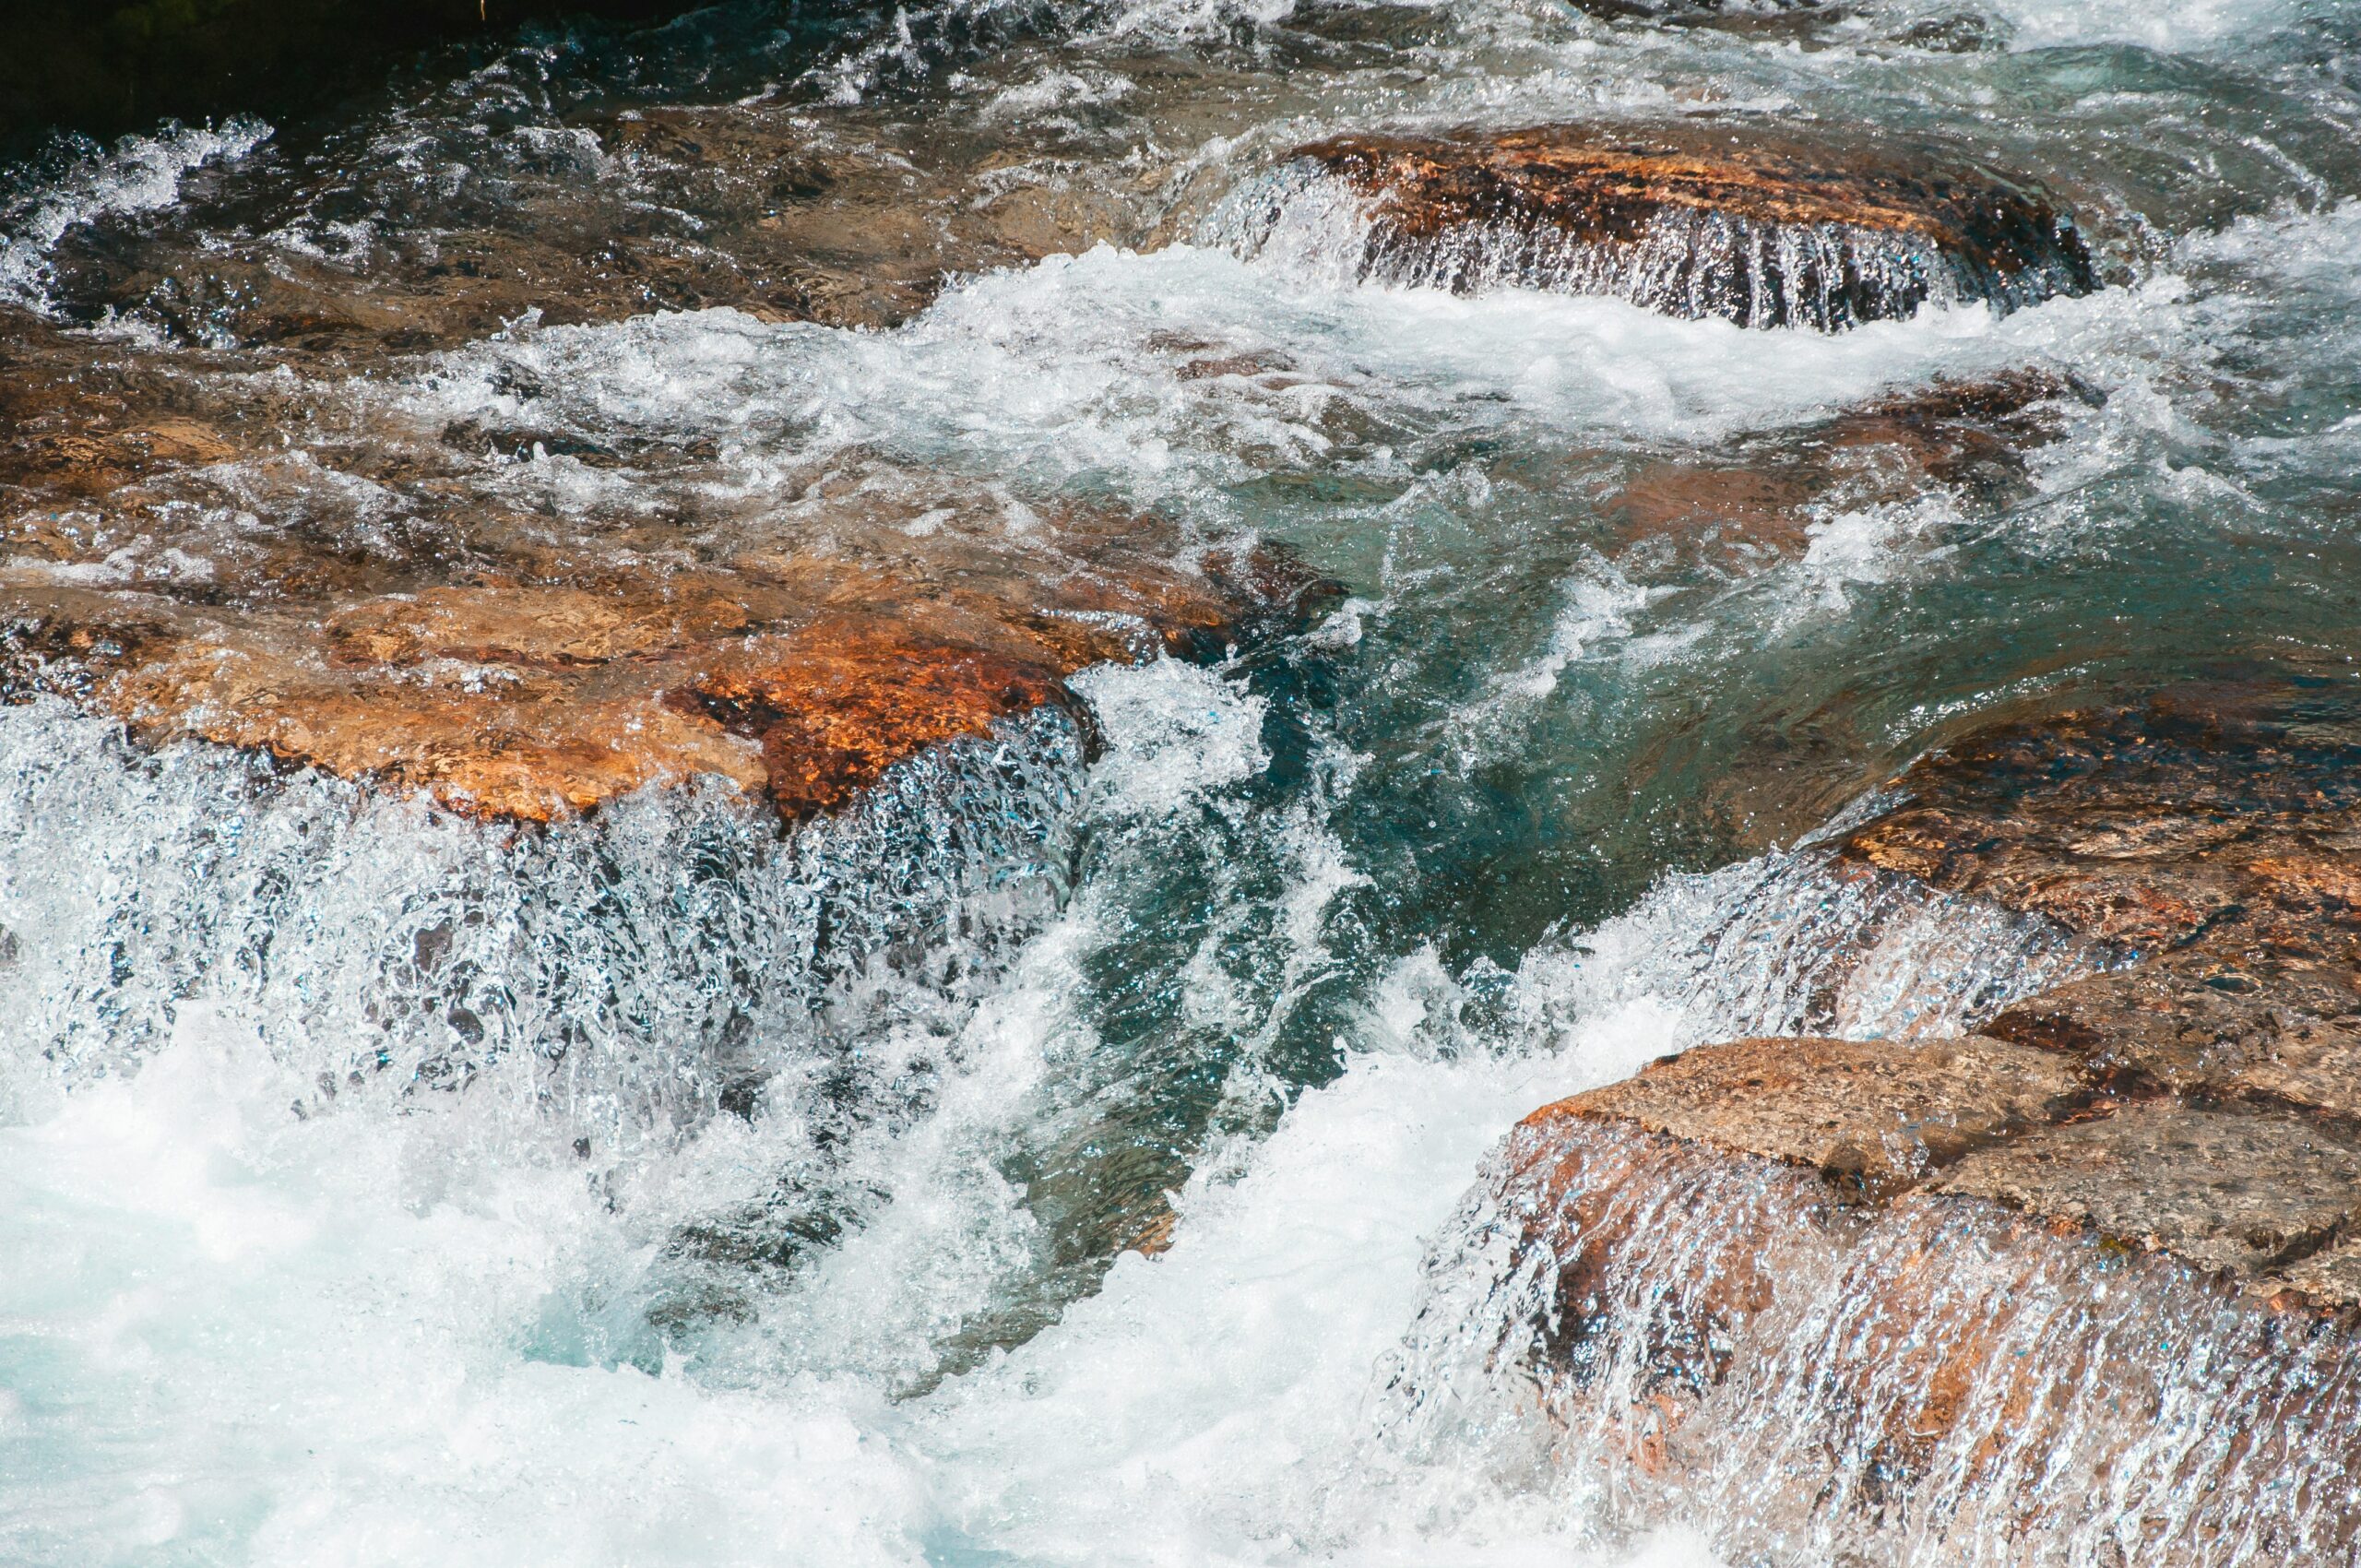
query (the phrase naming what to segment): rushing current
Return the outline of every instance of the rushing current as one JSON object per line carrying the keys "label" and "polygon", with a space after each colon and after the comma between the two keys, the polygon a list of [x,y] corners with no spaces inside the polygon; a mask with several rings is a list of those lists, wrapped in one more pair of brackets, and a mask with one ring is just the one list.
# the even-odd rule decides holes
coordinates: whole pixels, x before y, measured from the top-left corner
{"label": "rushing current", "polygon": [[[1091,733],[1050,712],[907,763],[856,809],[792,831],[725,791],[657,789],[548,828],[499,827],[195,742],[149,748],[53,695],[0,709],[0,1562],[11,1564],[1699,1564],[1744,1560],[1796,1479],[1732,1472],[1679,1509],[1624,1507],[1529,1409],[1449,1420],[1402,1394],[1454,1302],[1464,1197],[1520,1115],[1688,1044],[1744,1034],[1938,1032],[2113,958],[2034,920],[1822,871],[1814,840],[1949,723],[2004,698],[2265,666],[2337,671],[2361,644],[2361,8],[2331,0],[1869,0],[1818,11],[1732,4],[1712,27],[1594,16],[1544,0],[940,0],[880,15],[730,4],[640,33],[582,26],[432,58],[325,119],[162,126],[109,147],[60,137],[0,181],[0,317],[24,374],[112,376],[266,438],[148,480],[185,536],[109,544],[105,516],[58,505],[0,517],[10,584],[189,582],[282,535],[367,555],[455,501],[622,531],[706,505],[761,525],[824,463],[857,457],[1152,512],[1197,540],[1261,538],[1343,586],[1311,623],[1201,665],[1169,659],[1077,676]],[[2102,258],[2103,289],[2008,312],[1951,303],[1834,335],[1671,317],[1619,299],[1360,277],[1355,211],[1286,160],[1321,136],[1707,112],[1955,138],[2070,198]],[[2059,377],[2051,434],[1987,474],[1837,473],[1774,540],[1652,530],[1629,499],[1682,469],[1785,459],[1844,410],[1940,384],[2030,369]],[[1796,1561],[1889,1562],[1877,1544],[1816,1538]],[[1967,1531],[1909,1561],[2009,1561]],[[1753,1436],[1797,1407],[1765,1389]]]}

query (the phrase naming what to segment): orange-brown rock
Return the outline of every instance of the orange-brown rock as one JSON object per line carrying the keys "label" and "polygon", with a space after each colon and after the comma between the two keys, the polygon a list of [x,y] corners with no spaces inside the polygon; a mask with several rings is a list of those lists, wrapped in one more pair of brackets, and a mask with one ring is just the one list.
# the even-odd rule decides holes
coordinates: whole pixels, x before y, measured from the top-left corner
{"label": "orange-brown rock", "polygon": [[1930,1182],[1931,1193],[1990,1199],[2036,1218],[2070,1223],[2272,1289],[2275,1271],[2316,1253],[2361,1216],[2361,1140],[2341,1126],[2257,1107],[2212,1109],[2167,1099],[2135,1102],[2107,1115],[2064,1122],[1970,1151]]}
{"label": "orange-brown rock", "polygon": [[992,721],[1072,700],[1062,682],[1074,664],[1038,644],[1031,656],[930,636],[923,628],[839,617],[806,628],[777,643],[765,639],[723,652],[681,691],[678,700],[716,716],[730,729],[759,733],[768,789],[783,812],[797,817],[839,807],[895,763],[942,741],[985,732]]}
{"label": "orange-brown rock", "polygon": [[[496,567],[443,575],[413,563],[398,584],[371,585],[386,571],[254,574],[252,562],[204,560],[153,577],[67,557],[20,564],[0,576],[0,675],[11,695],[54,692],[119,719],[152,742],[188,737],[267,751],[287,762],[428,793],[449,807],[492,816],[543,821],[648,785],[711,775],[770,797],[789,818],[841,807],[898,761],[1043,706],[1074,706],[1063,679],[1089,663],[1220,648],[1263,616],[1296,614],[1316,581],[1270,550],[1186,562],[1178,538],[1146,517],[1084,508],[1031,508],[1028,530],[1012,537],[995,493],[873,467],[851,482],[816,483],[786,531],[710,562],[636,552],[612,539],[552,549],[518,540]],[[117,562],[153,547],[136,529],[109,551]]]}
{"label": "orange-brown rock", "polygon": [[[1890,786],[1901,799],[1834,845],[1838,874],[1912,876],[2156,955],[2055,987],[1946,1040],[1753,1039],[1700,1047],[1532,1114],[1512,1134],[1490,1212],[1515,1245],[1492,1333],[1566,1432],[1566,1452],[1689,1507],[1715,1488],[1731,1544],[1822,1538],[2008,1539],[2035,1558],[2077,1537],[2080,1487],[2138,1499],[2146,1561],[2197,1562],[2231,1532],[2267,1543],[2272,1560],[2350,1561],[2357,1520],[2342,1498],[2361,1458],[2350,1437],[2361,1394],[2361,967],[2353,931],[2355,774],[2361,702],[2343,687],[2288,680],[2179,688],[2138,700],[1988,722],[1924,757]],[[1727,1495],[1734,1475],[1778,1477],[1772,1491]]]}
{"label": "orange-brown rock", "polygon": [[[90,362],[90,343],[36,319],[6,317],[0,333],[0,699],[53,693],[119,719],[150,742],[198,738],[407,790],[484,815],[544,820],[653,784],[710,775],[771,797],[789,817],[839,807],[900,759],[1045,704],[1073,706],[1064,677],[1094,662],[1211,654],[1300,612],[1319,584],[1282,552],[1204,547],[1158,517],[1117,506],[1024,500],[1003,485],[913,470],[857,449],[815,459],[747,493],[707,446],[623,434],[603,445],[565,425],[420,420],[345,381],[237,374],[211,379],[196,356],[166,376],[129,354]],[[516,478],[627,471],[628,504],[517,500]],[[302,430],[300,446],[251,433]]]}
{"label": "orange-brown rock", "polygon": [[1370,198],[1370,231],[1360,268],[1368,276],[1465,291],[1504,283],[1619,296],[1679,316],[1715,316],[1755,327],[1802,325],[1827,330],[1911,314],[1928,301],[1983,302],[2003,310],[2096,288],[2096,268],[2073,222],[2045,195],[1936,148],[1866,148],[1749,122],[1699,120],[1643,125],[1560,125],[1427,137],[1347,136],[1301,148],[1297,155]]}
{"label": "orange-brown rock", "polygon": [[1974,1036],[1909,1048],[1833,1039],[1762,1039],[1699,1048],[1656,1063],[1634,1076],[1547,1107],[1525,1122],[1533,1129],[1567,1116],[1623,1123],[1738,1153],[1762,1156],[1811,1168],[1854,1190],[1883,1194],[1910,1186],[1972,1149],[2057,1120],[2091,1097],[2068,1060],[2035,1049]]}
{"label": "orange-brown rock", "polygon": [[[2103,1230],[1924,1186],[1871,1203],[1805,1166],[1726,1150],[1615,1121],[1570,1114],[1529,1122],[1513,1137],[1500,1179],[1498,1241],[1471,1254],[1501,1269],[1482,1310],[1502,1317],[1443,1325],[1547,1420],[1559,1463],[1584,1470],[1637,1522],[1678,1517],[1738,1561],[1826,1561],[1835,1541],[1864,1561],[1949,1560],[2001,1540],[2027,1561],[2050,1561],[2088,1544],[2092,1497],[2131,1502],[2146,1562],[2206,1563],[2225,1538],[2264,1541],[2271,1561],[2348,1561],[2356,1530],[2345,1487],[2357,1461],[2351,1423],[2361,1411],[2361,1359],[2349,1319],[2282,1310],[2281,1295],[2353,1301],[2322,1282],[2355,1271],[2341,1248],[2312,1253],[2250,1291]],[[2241,1203],[2165,1171],[2161,1179],[2209,1241],[2233,1241]],[[2000,1158],[2005,1142],[1968,1153],[1953,1170]],[[2063,1138],[2105,1122],[2067,1123],[2029,1136]]]}
{"label": "orange-brown rock", "polygon": [[1726,460],[1650,463],[1601,500],[1601,510],[1617,522],[1627,543],[1666,539],[1727,566],[1798,554],[1809,545],[1811,528],[1832,511],[1906,502],[1940,484],[1989,504],[2013,499],[2028,491],[2026,455],[2061,435],[2070,406],[2097,402],[2098,394],[2070,377],[2026,367],[1972,381],[1940,378],[1923,389],[1895,393],[1798,429],[1745,438]]}
{"label": "orange-brown rock", "polygon": [[1903,876],[2046,918],[2142,957],[2014,1003],[1983,1024],[1984,1036],[1927,1043],[1761,1040],[1703,1048],[1541,1113],[1616,1122],[1732,1153],[1800,1164],[1878,1195],[1911,1188],[1991,1200],[2043,1219],[2083,1227],[2277,1290],[2288,1281],[2277,1273],[2343,1235],[2361,1201],[2361,909],[2353,901],[2361,845],[2361,700],[2340,687],[2286,681],[2177,687],[2143,699],[1989,723],[1928,754],[1890,785],[1897,803],[1836,841],[1835,867]]}
{"label": "orange-brown rock", "polygon": [[2361,972],[2343,965],[2274,961],[2268,956],[2201,944],[2192,950],[2056,987],[2005,1009],[1985,1027],[1993,1035],[2083,1059],[2094,1073],[2204,1099],[2260,1096],[2361,1120]]}
{"label": "orange-brown rock", "polygon": [[2351,965],[2361,954],[2361,885],[2354,877],[2361,838],[2361,731],[2352,701],[2337,691],[2290,686],[2187,686],[2134,704],[2099,706],[1987,727],[1930,754],[1892,783],[1907,802],[1845,837],[1839,856],[2052,919],[2081,933],[2151,956],[2198,943],[2236,943],[2275,958]]}

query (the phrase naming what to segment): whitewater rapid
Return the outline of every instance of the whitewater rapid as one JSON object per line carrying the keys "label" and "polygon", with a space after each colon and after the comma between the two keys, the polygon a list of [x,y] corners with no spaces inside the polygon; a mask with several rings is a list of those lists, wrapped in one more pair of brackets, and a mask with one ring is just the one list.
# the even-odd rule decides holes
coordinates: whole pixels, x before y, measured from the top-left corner
{"label": "whitewater rapid", "polygon": [[[650,791],[550,830],[494,827],[191,743],[150,754],[53,699],[0,710],[0,1562],[53,1565],[1428,1564],[1704,1568],[1714,1552],[1687,1530],[1627,1537],[1520,1410],[1470,1407],[1465,1430],[1404,1405],[1403,1382],[1466,1194],[1519,1116],[1679,1049],[1743,1034],[1935,1035],[2121,955],[1899,884],[1831,881],[1808,833],[1947,722],[2015,696],[2255,647],[2326,648],[2355,620],[2346,493],[2361,438],[2361,208],[2345,176],[2256,137],[2333,18],[2295,0],[2003,0],[1971,10],[2003,45],[1960,65],[1888,35],[1964,8],[1910,3],[1812,39],[1625,29],[1510,4],[1471,9],[1461,32],[1305,85],[1267,126],[1177,129],[1161,155],[1269,197],[1270,150],[1365,117],[1418,129],[1619,111],[1982,116],[2019,153],[2088,122],[2066,163],[2152,118],[2163,150],[2121,181],[2108,287],[2010,314],[1949,307],[1833,336],[1666,319],[1619,301],[1355,282],[1349,215],[1305,208],[1252,239],[1213,200],[1156,250],[1104,245],[962,277],[903,325],[851,329],[715,306],[504,329],[363,368],[206,369],[291,427],[526,432],[476,479],[500,505],[623,528],[704,505],[789,509],[814,471],[874,457],[993,486],[1013,533],[1043,494],[1155,508],[1194,551],[1259,536],[1345,584],[1343,603],[1278,646],[1078,676],[1087,728],[1051,714],[904,766],[860,810],[781,839],[771,816],[712,791]],[[1904,500],[1814,502],[1797,549],[1741,570],[1618,538],[1593,513],[1643,464],[1708,464],[1875,400],[2032,366],[2091,389],[1999,501],[1927,482]],[[72,244],[179,217],[279,155],[279,134],[232,121],[77,152],[0,205],[0,296],[111,355],[200,356],[148,311],[72,312]],[[983,125],[1121,123],[1164,89],[1110,49],[1204,48],[1296,8],[1159,0],[1073,18],[1074,50],[1014,83],[954,68],[903,37],[828,63],[813,109],[892,113],[898,71]],[[189,526],[239,533],[328,517],[363,537],[401,516],[396,486],[291,456],[210,468]],[[423,124],[412,104],[355,141],[419,190],[475,191]],[[279,259],[362,256],[387,225],[273,212]],[[2361,113],[2329,81],[2303,134],[2325,144]],[[187,584],[161,552],[104,562],[112,580]],[[599,458],[632,443],[701,455],[678,470]],[[1760,806],[1748,790],[1793,776],[1843,783]],[[575,137],[556,111],[484,145]],[[528,100],[508,57],[467,85]],[[652,196],[587,152],[585,183]]]}

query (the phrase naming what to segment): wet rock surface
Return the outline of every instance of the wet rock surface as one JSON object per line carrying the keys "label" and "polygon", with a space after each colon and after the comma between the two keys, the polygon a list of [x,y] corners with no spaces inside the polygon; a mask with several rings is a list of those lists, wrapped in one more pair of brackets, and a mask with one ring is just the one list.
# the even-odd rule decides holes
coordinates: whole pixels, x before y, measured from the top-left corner
{"label": "wet rock surface", "polygon": [[1907,502],[1941,487],[1987,506],[2020,498],[2029,490],[2029,456],[2064,433],[2073,414],[2103,401],[2100,394],[2070,377],[2029,367],[1972,381],[1940,380],[1924,390],[1889,395],[1803,428],[1744,442],[1723,461],[1651,462],[1601,499],[1601,511],[1617,522],[1626,546],[1665,541],[1672,550],[1737,571],[1802,552],[1832,514]]}
{"label": "wet rock surface", "polygon": [[2217,687],[2178,689],[2137,704],[2099,707],[1995,726],[1936,751],[1895,782],[1910,802],[1845,836],[1840,856],[2047,918],[2143,955],[2236,944],[2279,959],[2351,962],[2361,930],[2353,851],[2361,846],[2361,741],[2349,705],[2333,689]]}
{"label": "wet rock surface", "polygon": [[1529,1128],[1579,1117],[1819,1170],[1845,1190],[1885,1200],[1904,1190],[1983,1201],[2218,1272],[2263,1295],[2299,1293],[2329,1307],[2356,1303],[2347,1266],[2293,1267],[2344,1241],[2361,1201],[2360,951],[2355,941],[2355,706],[2339,689],[2280,683],[2181,687],[2148,698],[1991,724],[1931,753],[1889,785],[1896,803],[1836,839],[1832,857],[1841,874],[1900,877],[2049,921],[2116,956],[2112,966],[2005,1006],[1966,1039],[1923,1041],[1756,1040],[1701,1048],[1537,1114]]}
{"label": "wet rock surface", "polygon": [[2038,1050],[1973,1036],[1898,1051],[1879,1043],[1829,1039],[1765,1039],[1698,1048],[1536,1113],[1528,1127],[1565,1116],[1632,1123],[1649,1132],[1812,1167],[1855,1190],[1886,1193],[1915,1184],[1933,1167],[1951,1163],[1968,1151],[2053,1122],[2089,1100],[2088,1092],[2068,1062]]}
{"label": "wet rock surface", "polygon": [[1934,149],[1875,149],[1743,123],[1702,121],[1643,126],[1553,126],[1430,137],[1346,136],[1299,148],[1300,162],[1340,181],[1370,203],[1362,276],[1466,291],[1505,284],[1615,295],[1679,316],[1721,318],[1752,327],[1806,326],[1827,330],[1912,314],[1928,302],[1984,302],[2001,311],[2097,287],[2094,261],[2072,222],[2048,197]]}
{"label": "wet rock surface", "polygon": [[2044,1127],[2003,1146],[1971,1151],[1929,1186],[1932,1193],[1987,1198],[2037,1217],[2085,1223],[2103,1234],[2164,1250],[2201,1266],[2249,1278],[2315,1253],[2350,1223],[2361,1201],[2361,1151],[2347,1132],[2251,1108],[2211,1110],[2171,1099],[2131,1104],[2109,1115]]}
{"label": "wet rock surface", "polygon": [[136,494],[131,483],[159,440],[200,441],[157,422],[83,439],[122,458],[122,479],[93,514],[25,514],[0,577],[0,688],[18,700],[49,692],[119,719],[149,742],[198,738],[410,790],[480,815],[537,820],[584,810],[643,786],[712,775],[768,797],[791,819],[842,806],[899,760],[1047,705],[1077,708],[1063,678],[1094,662],[1218,653],[1263,622],[1299,615],[1324,588],[1287,556],[1194,548],[1156,518],[1113,509],[1034,506],[1002,490],[856,457],[813,469],[795,503],[755,515],[568,538],[541,517],[491,508],[457,466],[424,452],[406,483],[431,504],[406,548],[375,548],[314,515],[307,538],[186,529],[186,486],[252,492],[278,476],[308,499],[323,477],[311,463],[231,465],[211,477],[179,475],[182,496]]}
{"label": "wet rock surface", "polygon": [[[1564,1431],[1562,1464],[1605,1466],[1646,1518],[1704,1496],[1770,1557],[1810,1542],[1889,1538],[1896,1550],[2001,1538],[2034,1561],[2090,1535],[2081,1497],[2142,1498],[2122,1561],[2348,1561],[2355,1543],[2344,1497],[2355,1458],[2343,1412],[2361,1388],[2361,1100],[2350,885],[2352,756],[2361,709],[2342,686],[2278,679],[2208,685],[1988,722],[1927,754],[1888,785],[1881,810],[1822,850],[1833,885],[1915,886],[2051,925],[2100,966],[1968,1020],[1975,1032],[1939,1039],[1754,1039],[1699,1046],[1528,1116],[1509,1141],[1485,1214],[1511,1240],[1478,1320],[1501,1325],[1492,1364],[1513,1361]],[[1815,1484],[1747,1493],[1732,1477],[1801,1472]]]}
{"label": "wet rock surface", "polygon": [[[1501,1187],[1513,1265],[1486,1309],[1507,1318],[1492,1357],[1521,1368],[1519,1386],[1553,1416],[1555,1463],[1589,1471],[1637,1519],[1696,1511],[1723,1521],[1726,1551],[1758,1561],[1948,1561],[2004,1541],[2009,1561],[2073,1561],[2098,1541],[2097,1562],[2347,1561],[2355,1541],[2345,1495],[2361,1372],[2346,1323],[2272,1306],[2162,1253],[2076,1234],[2060,1221],[1922,1190],[1863,1204],[1809,1170],[1579,1115],[1528,1123],[1512,1141]],[[2236,1204],[2180,1192],[2193,1222],[2231,1218]],[[2288,1271],[2312,1284],[2348,1262],[2323,1253]],[[1959,1162],[1964,1170],[2012,1146],[1997,1144]]]}

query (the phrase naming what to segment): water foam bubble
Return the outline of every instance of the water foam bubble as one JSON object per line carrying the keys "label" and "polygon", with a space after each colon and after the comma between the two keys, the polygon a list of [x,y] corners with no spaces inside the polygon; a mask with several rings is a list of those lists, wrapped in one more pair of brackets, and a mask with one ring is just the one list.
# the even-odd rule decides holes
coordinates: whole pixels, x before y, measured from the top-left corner
{"label": "water foam bubble", "polygon": [[208,162],[241,160],[272,136],[272,127],[260,120],[235,116],[218,125],[195,127],[169,125],[153,136],[128,136],[106,152],[88,145],[61,176],[42,180],[0,206],[0,297],[38,311],[50,308],[51,251],[70,230],[117,217],[168,208],[177,202],[184,176]]}

